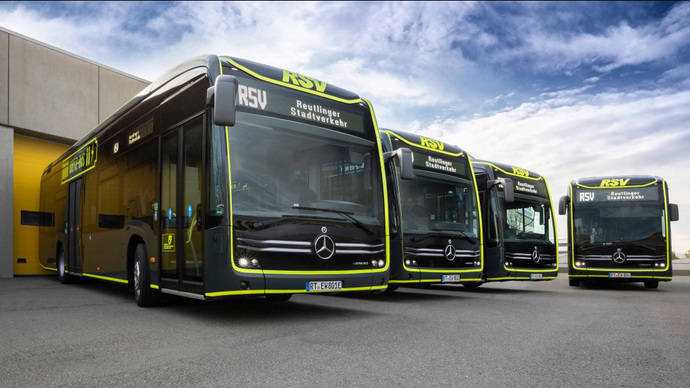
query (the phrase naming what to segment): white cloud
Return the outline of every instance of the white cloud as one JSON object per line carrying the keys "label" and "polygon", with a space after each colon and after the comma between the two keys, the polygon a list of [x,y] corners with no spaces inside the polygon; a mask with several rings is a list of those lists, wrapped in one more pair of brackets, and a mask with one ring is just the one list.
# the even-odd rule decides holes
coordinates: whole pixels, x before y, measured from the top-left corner
{"label": "white cloud", "polygon": [[[665,90],[625,93],[582,94],[583,89],[547,94],[542,99],[525,103],[511,110],[484,117],[467,120],[446,119],[434,122],[421,131],[430,135],[458,145],[480,158],[504,162],[534,170],[547,176],[555,202],[564,193],[570,180],[578,177],[620,174],[644,174],[659,175],[667,180],[670,188],[670,200],[679,204],[681,212],[681,221],[672,226],[674,249],[680,253],[690,249],[690,153],[688,149],[690,142],[690,90],[682,91]],[[564,219],[559,219],[559,234],[565,237],[566,224]]]}
{"label": "white cloud", "polygon": [[599,81],[600,79],[600,77],[594,76],[589,78],[588,78],[583,81],[585,83],[595,83]]}
{"label": "white cloud", "polygon": [[617,25],[608,27],[603,33],[595,34],[588,32],[571,33],[569,29],[561,31],[545,30],[543,25],[532,21],[525,23],[523,17],[507,18],[507,23],[513,23],[522,44],[508,50],[499,50],[495,57],[497,61],[508,62],[517,59],[531,57],[537,68],[563,71],[585,65],[603,73],[608,72],[626,65],[637,65],[672,58],[682,47],[687,47],[690,41],[690,4],[684,3],[673,7],[661,21],[655,20],[640,26],[631,26],[628,22],[624,21]]}

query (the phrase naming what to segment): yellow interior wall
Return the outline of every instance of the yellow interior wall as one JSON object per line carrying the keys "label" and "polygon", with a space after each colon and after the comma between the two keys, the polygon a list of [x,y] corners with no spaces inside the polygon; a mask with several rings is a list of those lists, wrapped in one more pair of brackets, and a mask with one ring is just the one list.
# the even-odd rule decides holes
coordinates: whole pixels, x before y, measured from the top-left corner
{"label": "yellow interior wall", "polygon": [[[21,225],[21,210],[40,211],[40,183],[41,175],[45,167],[63,153],[69,146],[15,134],[14,139],[14,182],[13,186],[14,200],[14,275],[37,274],[50,274],[51,272],[43,270],[39,264],[39,226]],[[27,263],[18,263],[17,258],[25,258]]]}

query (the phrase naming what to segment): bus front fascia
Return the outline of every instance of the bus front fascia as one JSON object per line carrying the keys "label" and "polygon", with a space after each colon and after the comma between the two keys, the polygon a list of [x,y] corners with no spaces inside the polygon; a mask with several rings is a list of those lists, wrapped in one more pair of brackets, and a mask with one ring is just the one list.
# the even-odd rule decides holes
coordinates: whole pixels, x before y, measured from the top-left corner
{"label": "bus front fascia", "polygon": [[[569,273],[569,277],[596,277],[609,278],[608,274],[600,274],[603,272],[649,273],[663,273],[671,270],[670,263],[670,226],[669,207],[672,205],[668,203],[667,186],[666,181],[662,180],[661,189],[663,193],[664,218],[664,222],[666,233],[665,239],[666,261],[664,269],[656,269],[652,268],[648,269],[603,268],[589,267],[585,268],[576,266],[575,253],[574,224],[574,192],[573,187],[575,183],[569,184],[569,197],[567,195],[569,227],[568,245],[570,252],[569,268],[586,274],[575,274]],[[670,280],[671,277],[648,275],[630,275],[634,279],[663,279]],[[610,187],[596,186],[587,186],[576,184],[580,187],[592,190],[601,189],[611,189]],[[625,186],[617,187],[622,189],[647,186],[656,183],[656,180],[645,185]],[[586,273],[591,271],[593,274]]]}

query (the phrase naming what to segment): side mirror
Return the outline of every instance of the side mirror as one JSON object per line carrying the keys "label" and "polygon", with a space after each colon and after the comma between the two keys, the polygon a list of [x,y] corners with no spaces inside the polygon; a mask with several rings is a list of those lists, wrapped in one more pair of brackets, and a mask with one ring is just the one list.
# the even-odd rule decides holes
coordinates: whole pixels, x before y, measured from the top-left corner
{"label": "side mirror", "polygon": [[558,207],[559,215],[565,215],[570,200],[569,196],[565,195],[567,196],[563,196],[560,198]]}
{"label": "side mirror", "polygon": [[669,217],[670,221],[678,221],[679,219],[679,214],[678,205],[676,204],[668,204]]}
{"label": "side mirror", "polygon": [[207,104],[213,100],[213,121],[215,125],[224,126],[234,126],[236,114],[236,99],[238,84],[236,77],[229,75],[220,75],[216,78],[214,86],[208,89],[207,94]]}
{"label": "side mirror", "polygon": [[398,158],[400,163],[400,167],[401,179],[409,180],[414,178],[415,176],[413,169],[413,156],[412,151],[408,148],[399,148],[394,151],[385,152],[383,156],[385,161],[387,161],[394,157]]}
{"label": "side mirror", "polygon": [[504,199],[506,203],[513,203],[515,199],[514,194],[514,187],[512,179],[508,178],[502,178],[502,183],[504,194]]}

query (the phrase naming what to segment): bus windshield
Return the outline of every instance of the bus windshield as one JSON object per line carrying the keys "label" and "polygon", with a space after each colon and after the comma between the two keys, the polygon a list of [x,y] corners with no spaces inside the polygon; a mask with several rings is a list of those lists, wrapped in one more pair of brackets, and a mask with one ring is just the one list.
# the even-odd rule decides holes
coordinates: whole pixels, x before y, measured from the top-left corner
{"label": "bus windshield", "polygon": [[352,219],[364,224],[383,225],[383,204],[377,147],[373,141],[322,127],[273,117],[238,111],[236,125],[229,128],[230,160],[232,184],[232,210],[235,215],[276,218],[295,216]]}
{"label": "bus windshield", "polygon": [[511,203],[504,203],[505,215],[504,236],[504,240],[508,242],[545,242],[555,244],[554,232],[551,221],[551,212],[550,205],[547,199],[534,200],[516,196],[515,201]]}
{"label": "bus windshield", "polygon": [[467,236],[478,237],[478,219],[476,213],[476,198],[470,181],[449,181],[426,178],[418,173],[413,180],[401,180],[400,184],[403,213],[403,226],[405,233],[416,234],[422,234],[442,232],[456,233],[460,232]]}
{"label": "bus windshield", "polygon": [[583,246],[593,246],[612,245],[618,243],[635,243],[648,246],[656,246],[664,243],[665,231],[665,216],[663,208],[659,203],[632,204],[610,203],[599,203],[595,206],[583,206],[577,207],[574,213],[575,237],[576,244]]}

